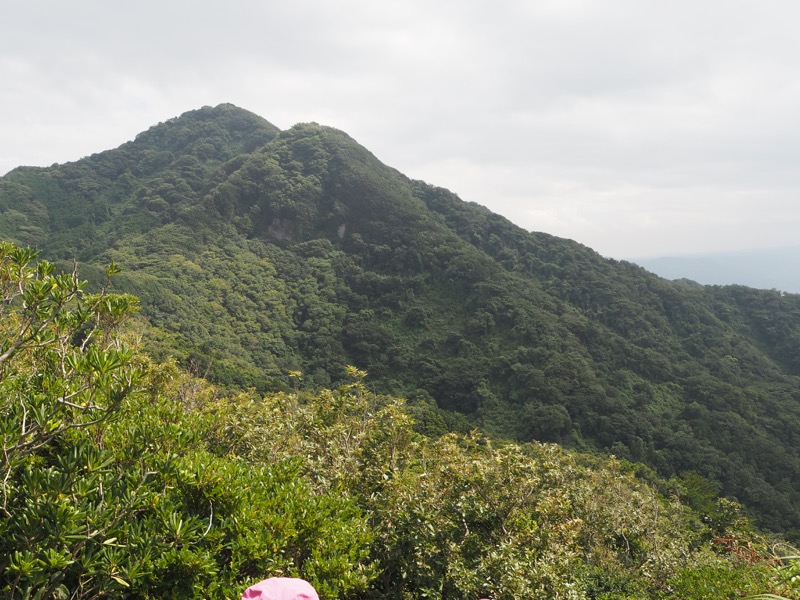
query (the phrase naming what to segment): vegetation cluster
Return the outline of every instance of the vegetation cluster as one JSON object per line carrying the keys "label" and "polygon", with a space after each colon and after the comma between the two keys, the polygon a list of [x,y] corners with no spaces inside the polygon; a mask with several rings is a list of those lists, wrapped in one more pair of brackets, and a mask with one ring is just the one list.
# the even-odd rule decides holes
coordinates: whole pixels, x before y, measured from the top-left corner
{"label": "vegetation cluster", "polygon": [[[90,540],[77,550],[131,555],[131,548],[153,548],[137,568],[102,584],[140,586],[183,581],[223,596],[260,570],[307,574],[331,597],[468,597],[476,591],[511,598],[536,590],[554,597],[663,597],[730,577],[721,589],[761,590],[771,570],[745,557],[766,550],[738,513],[739,504],[758,525],[798,540],[800,513],[800,296],[766,290],[665,281],[629,263],[610,260],[575,242],[520,229],[495,213],[388,168],[344,133],[312,123],[281,131],[252,113],[226,105],[194,111],[152,128],[122,147],[52,168],[19,168],[0,179],[0,239],[8,239],[7,258],[36,245],[54,266],[14,267],[32,283],[72,272],[75,257],[88,284],[62,280],[63,300],[47,300],[52,307],[83,306],[42,348],[59,349],[43,363],[27,340],[10,353],[1,383],[10,431],[57,397],[92,410],[40,419],[57,433],[14,463],[7,451],[6,487],[39,464],[71,484],[127,498]],[[113,352],[119,388],[94,388],[101,367],[78,357]],[[29,301],[8,295],[3,338],[13,346]],[[246,542],[252,524],[289,522],[278,540]],[[60,378],[107,395],[73,402]],[[43,558],[32,541],[17,546],[28,574]],[[48,511],[64,492],[31,481]],[[149,520],[161,538],[117,531]],[[107,264],[125,265],[109,295]],[[139,303],[141,307],[120,334],[115,323]],[[64,561],[77,554],[48,538],[39,548],[59,547]],[[284,558],[251,555],[262,542]],[[114,468],[80,479],[112,456]],[[170,517],[185,543],[166,536]],[[93,499],[83,510],[99,515],[104,509]],[[32,255],[3,260],[31,266]],[[53,370],[53,382],[39,377],[36,369]],[[42,333],[54,325],[41,315]],[[137,460],[139,479],[127,472]],[[138,491],[151,499],[136,505]],[[66,583],[48,580],[51,591]],[[67,352],[78,352],[66,369]]]}
{"label": "vegetation cluster", "polygon": [[366,373],[350,366],[346,382],[333,390],[230,394],[177,368],[174,361],[155,362],[141,351],[126,322],[139,307],[134,297],[106,290],[90,294],[75,273],[57,274],[49,262],[32,263],[35,253],[3,242],[0,246],[0,288],[4,294],[0,322],[5,338],[0,351],[0,408],[3,412],[0,499],[0,590],[6,598],[232,598],[264,576],[289,575],[308,578],[324,598],[586,598],[719,598],[766,590],[792,594],[768,557],[767,539],[755,532],[733,503],[707,496],[702,500],[716,504],[713,522],[678,501],[692,481],[662,481],[628,462],[571,452],[551,443],[501,444],[476,432],[430,437],[414,432],[413,419],[403,400],[370,392],[364,382]]}

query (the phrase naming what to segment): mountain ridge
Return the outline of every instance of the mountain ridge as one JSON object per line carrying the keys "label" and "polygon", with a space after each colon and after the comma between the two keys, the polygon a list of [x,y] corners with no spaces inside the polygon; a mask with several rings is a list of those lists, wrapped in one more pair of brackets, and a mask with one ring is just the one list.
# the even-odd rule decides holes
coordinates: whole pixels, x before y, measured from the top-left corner
{"label": "mountain ridge", "polygon": [[299,371],[308,387],[336,384],[349,363],[368,370],[375,391],[406,395],[424,428],[465,427],[460,418],[434,408],[454,410],[498,436],[558,442],[574,448],[600,450],[645,463],[666,477],[691,470],[719,483],[722,494],[736,497],[757,512],[760,522],[776,530],[800,529],[800,407],[800,299],[740,286],[696,288],[666,281],[629,262],[611,260],[574,241],[526,231],[480,205],[466,203],[447,190],[410,179],[381,162],[344,132],[314,124],[300,124],[282,132],[261,118],[228,104],[190,112],[154,127],[119,148],[51,168],[20,168],[0,179],[0,237],[40,247],[47,258],[87,262],[89,276],[101,280],[101,265],[113,259],[125,268],[115,284],[142,299],[141,335],[154,353],[175,356],[222,384],[268,389],[290,389],[297,383],[288,373]]}

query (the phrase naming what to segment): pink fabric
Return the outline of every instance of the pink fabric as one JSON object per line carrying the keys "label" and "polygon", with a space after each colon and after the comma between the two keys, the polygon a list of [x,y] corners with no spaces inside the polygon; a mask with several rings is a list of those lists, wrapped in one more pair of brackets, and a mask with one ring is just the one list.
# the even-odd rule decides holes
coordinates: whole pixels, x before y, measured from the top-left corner
{"label": "pink fabric", "polygon": [[295,578],[273,577],[262,581],[246,589],[242,596],[242,600],[254,599],[265,600],[319,600],[319,597],[313,587],[305,580]]}

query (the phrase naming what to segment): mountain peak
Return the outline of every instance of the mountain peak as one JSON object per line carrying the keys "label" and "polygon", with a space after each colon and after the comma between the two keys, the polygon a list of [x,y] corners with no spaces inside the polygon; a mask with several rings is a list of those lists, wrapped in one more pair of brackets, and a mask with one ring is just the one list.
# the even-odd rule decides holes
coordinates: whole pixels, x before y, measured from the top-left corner
{"label": "mountain peak", "polygon": [[221,104],[214,107],[208,106],[186,112],[165,122],[160,123],[137,135],[133,143],[154,144],[164,149],[175,151],[186,151],[188,146],[200,140],[211,145],[234,146],[240,151],[249,152],[262,145],[279,134],[281,130],[256,114],[231,104]]}

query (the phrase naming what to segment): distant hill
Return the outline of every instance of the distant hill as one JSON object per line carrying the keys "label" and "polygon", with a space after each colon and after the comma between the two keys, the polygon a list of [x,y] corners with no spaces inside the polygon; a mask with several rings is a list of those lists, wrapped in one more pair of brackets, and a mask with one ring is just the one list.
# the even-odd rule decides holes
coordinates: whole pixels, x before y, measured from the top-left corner
{"label": "distant hill", "polygon": [[466,203],[447,190],[410,179],[382,163],[345,133],[315,124],[301,124],[283,132],[256,115],[230,105],[201,108],[151,128],[123,146],[72,163],[45,168],[20,167],[0,179],[0,238],[41,247],[44,256],[69,267],[76,256],[84,273],[100,282],[105,264],[114,259],[125,269],[114,285],[142,298],[140,333],[151,353],[175,355],[186,365],[224,385],[250,387],[261,391],[337,384],[349,363],[367,370],[372,390],[407,396],[420,428],[432,433],[473,423],[496,435],[522,440],[554,441],[575,449],[604,451],[648,465],[667,477],[692,470],[718,483],[720,491],[747,504],[763,525],[783,531],[800,528],[800,297],[741,286],[709,287],[667,281],[632,263],[606,259],[583,245],[543,233],[530,233],[475,203]]}
{"label": "distant hill", "polygon": [[800,247],[789,247],[735,252],[666,257],[640,258],[632,259],[633,262],[667,279],[690,279],[706,285],[726,285],[737,284],[762,289],[775,289],[791,293],[800,293]]}

